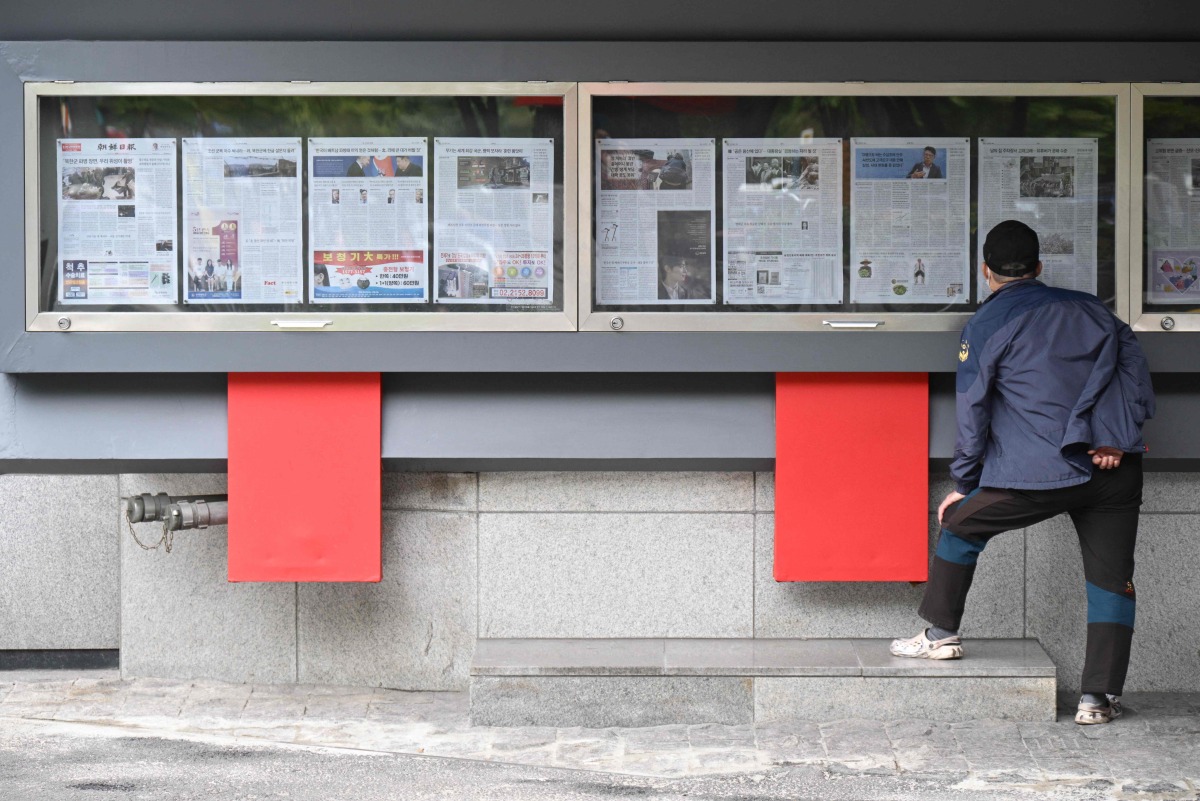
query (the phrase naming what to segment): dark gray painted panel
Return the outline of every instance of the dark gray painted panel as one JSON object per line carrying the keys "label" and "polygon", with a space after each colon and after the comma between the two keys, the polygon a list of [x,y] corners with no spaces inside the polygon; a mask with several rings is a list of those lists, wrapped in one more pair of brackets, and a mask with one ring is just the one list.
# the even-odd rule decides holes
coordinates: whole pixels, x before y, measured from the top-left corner
{"label": "dark gray painted panel", "polygon": [[799,41],[759,43],[706,41],[645,43],[624,41],[584,42],[510,41],[462,42],[217,42],[213,41],[93,42],[0,42],[0,56],[25,80],[162,81],[269,81],[280,80],[347,81],[495,81],[547,80],[566,81],[999,81],[1069,82],[1084,81],[1195,81],[1200,69],[1188,56],[1195,44],[1181,40],[1149,44],[1124,40],[1095,42],[923,42]]}
{"label": "dark gray painted panel", "polygon": [[289,332],[246,334],[116,334],[39,333],[22,337],[3,362],[9,373],[142,372],[148,369],[163,373],[332,371],[422,373],[507,372],[651,372],[696,373],[704,372],[871,371],[933,372],[953,369],[959,338],[955,332],[886,334],[860,331],[789,333],[638,333],[365,333]]}
{"label": "dark gray painted panel", "polygon": [[[764,374],[635,375],[562,374],[485,375],[413,374],[384,377],[382,451],[386,470],[605,469],[771,469],[774,457],[774,378]],[[51,473],[202,472],[223,470],[226,453],[225,376],[155,376],[132,382],[113,375],[0,376],[0,472]],[[1148,468],[1190,470],[1200,456],[1200,431],[1192,422],[1200,416],[1200,399],[1192,375],[1155,376],[1160,413],[1145,429],[1151,449]],[[930,457],[949,460],[954,448],[954,384],[952,375],[934,375],[930,387]]]}
{"label": "dark gray painted panel", "polygon": [[965,3],[948,0],[928,0],[917,5],[880,0],[809,0],[800,4],[771,1],[678,3],[667,0],[611,0],[602,6],[520,0],[509,0],[500,7],[475,0],[446,3],[397,3],[386,0],[360,0],[349,6],[315,0],[251,3],[217,0],[200,3],[165,4],[154,0],[124,0],[120,3],[100,4],[78,0],[51,0],[39,3],[11,4],[5,11],[5,36],[14,39],[344,39],[348,40],[483,39],[795,40],[998,40],[1013,39],[1070,40],[1101,39],[1146,40],[1198,38],[1200,25],[1190,3],[1167,0],[1144,0],[1132,14],[1130,4],[1116,0],[1062,0],[1053,3],[1019,0],[1003,3]]}
{"label": "dark gray painted panel", "polygon": [[22,376],[0,375],[0,458],[6,461],[87,459],[100,460],[224,459],[226,455],[226,380],[224,375],[48,375]]}
{"label": "dark gray painted panel", "polygon": [[709,374],[680,376],[629,376],[565,375],[557,376],[499,375],[473,378],[460,376],[388,376],[384,384],[383,450],[386,457],[422,459],[488,458],[521,459],[755,459],[774,455],[774,376]]}
{"label": "dark gray painted panel", "polygon": [[[958,332],[907,332],[830,331],[799,333],[413,333],[344,333],[285,332],[250,334],[210,333],[105,334],[43,333],[20,336],[2,362],[8,373],[125,373],[194,374],[198,372],[287,372],[332,371],[414,373],[533,373],[874,372],[878,371],[952,373],[957,366]],[[1140,333],[1139,337],[1155,373],[1198,372],[1200,363],[1195,344],[1200,335],[1188,333]]]}

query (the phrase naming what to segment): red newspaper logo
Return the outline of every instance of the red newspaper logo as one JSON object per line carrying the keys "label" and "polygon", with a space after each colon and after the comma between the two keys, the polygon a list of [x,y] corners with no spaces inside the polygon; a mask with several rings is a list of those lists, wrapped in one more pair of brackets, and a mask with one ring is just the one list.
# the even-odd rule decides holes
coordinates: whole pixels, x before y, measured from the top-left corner
{"label": "red newspaper logo", "polygon": [[75,143],[62,143],[62,152],[81,152],[82,148],[82,144],[77,142]]}

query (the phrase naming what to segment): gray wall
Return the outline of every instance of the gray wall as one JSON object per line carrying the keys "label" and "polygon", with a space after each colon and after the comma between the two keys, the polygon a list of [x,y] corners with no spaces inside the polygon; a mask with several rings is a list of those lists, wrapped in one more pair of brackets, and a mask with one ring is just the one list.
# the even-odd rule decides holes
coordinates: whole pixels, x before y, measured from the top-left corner
{"label": "gray wall", "polygon": [[[383,386],[382,456],[388,470],[631,469],[771,470],[774,466],[774,376],[769,374],[611,375],[573,373],[554,375],[386,375]],[[224,471],[226,452],[226,380],[224,375],[139,376],[64,375],[0,376],[0,472]],[[1160,410],[1144,431],[1151,450],[1146,467],[1154,471],[1194,469],[1200,453],[1200,394],[1192,374],[1161,374],[1154,377]],[[952,456],[954,444],[954,375],[931,375],[930,454],[939,468]],[[504,425],[462,426],[463,419],[481,414]]]}
{"label": "gray wall", "polygon": [[[463,689],[476,637],[886,637],[911,634],[920,624],[914,612],[922,590],[905,583],[778,583],[773,580],[774,488],[772,473],[732,472],[561,472],[399,473],[384,476],[383,582],[376,584],[227,583],[225,528],[176,534],[171,552],[142,550],[116,516],[117,478],[0,476],[0,648],[120,648],[124,675],[268,682],[324,682],[420,689]],[[1086,623],[1085,594],[1078,543],[1066,518],[1001,536],[982,557],[964,623],[966,637],[1036,637],[1060,667],[1060,686],[1077,689]],[[1200,560],[1200,481],[1192,473],[1148,474],[1137,559],[1140,606],[1129,690],[1198,691],[1200,632],[1191,622],[1200,614],[1200,601],[1185,567]],[[225,488],[222,474],[162,475],[121,474],[120,492],[220,492]],[[950,486],[939,473],[930,478],[930,542],[936,535],[934,507]],[[143,542],[157,539],[155,525],[137,527]]]}
{"label": "gray wall", "polygon": [[713,40],[740,41],[860,39],[866,41],[927,41],[1084,40],[1165,41],[1200,38],[1200,23],[1189,4],[1163,0],[1145,0],[1134,13],[1120,0],[1063,0],[1053,3],[1020,0],[1004,3],[964,3],[947,0],[927,0],[916,7],[887,0],[813,0],[792,4],[755,0],[740,3],[694,2],[684,5],[668,0],[612,0],[599,9],[568,3],[548,4],[532,0],[507,0],[502,13],[484,0],[465,0],[444,4],[358,0],[350,13],[344,7],[317,0],[275,1],[249,5],[228,0],[212,0],[202,5],[164,4],[149,0],[131,0],[103,7],[81,0],[50,0],[36,4],[18,4],[5,9],[5,35],[12,39],[191,39],[464,40]]}

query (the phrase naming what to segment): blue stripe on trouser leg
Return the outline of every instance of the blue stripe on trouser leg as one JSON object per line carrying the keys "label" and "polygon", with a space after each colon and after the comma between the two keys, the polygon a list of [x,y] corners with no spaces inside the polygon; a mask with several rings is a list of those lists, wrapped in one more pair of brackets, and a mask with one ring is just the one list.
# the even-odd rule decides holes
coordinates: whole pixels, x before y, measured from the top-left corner
{"label": "blue stripe on trouser leg", "polygon": [[935,555],[946,561],[962,565],[975,565],[986,544],[984,540],[968,539],[957,535],[947,529],[942,528],[936,549]]}
{"label": "blue stripe on trouser leg", "polygon": [[1134,627],[1136,603],[1133,597],[1103,589],[1087,581],[1086,584],[1088,607],[1088,623],[1113,623],[1123,625],[1132,629]]}

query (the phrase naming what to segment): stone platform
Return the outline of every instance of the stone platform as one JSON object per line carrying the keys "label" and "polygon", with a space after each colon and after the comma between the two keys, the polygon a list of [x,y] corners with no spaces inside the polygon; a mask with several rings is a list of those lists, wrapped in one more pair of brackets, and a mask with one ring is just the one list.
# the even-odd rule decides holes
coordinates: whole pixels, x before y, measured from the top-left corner
{"label": "stone platform", "polygon": [[917,719],[948,721],[996,718],[1027,721],[1054,721],[1056,705],[1056,667],[1037,641],[1030,639],[967,640],[964,659],[949,662],[892,658],[885,639],[482,639],[477,642],[471,673],[471,721],[475,726],[632,727],[680,724],[760,724],[798,720],[827,721],[854,718],[882,720]]}

